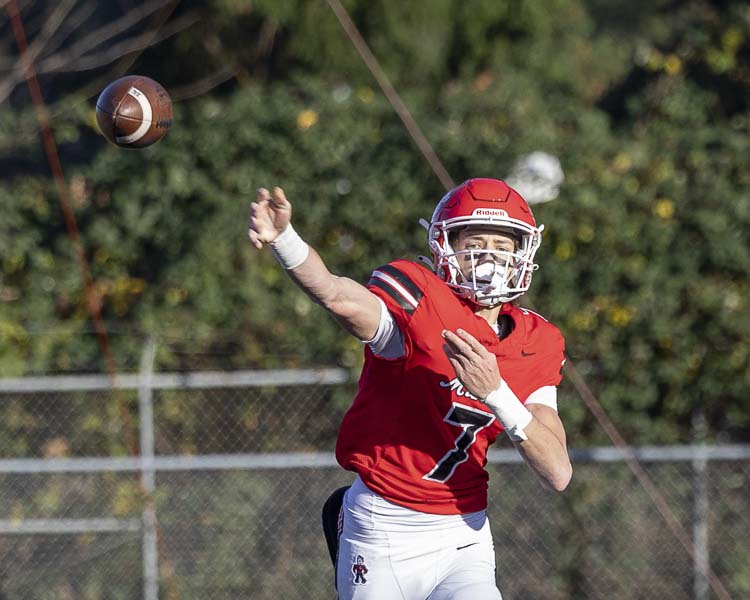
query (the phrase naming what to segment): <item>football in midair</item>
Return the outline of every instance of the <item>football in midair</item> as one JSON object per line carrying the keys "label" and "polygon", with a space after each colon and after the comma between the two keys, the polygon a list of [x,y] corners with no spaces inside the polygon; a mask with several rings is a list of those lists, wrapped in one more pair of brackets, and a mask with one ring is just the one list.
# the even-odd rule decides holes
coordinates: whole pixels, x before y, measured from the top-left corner
{"label": "football in midair", "polygon": [[140,148],[148,146],[156,142],[166,134],[171,126],[173,117],[172,103],[169,94],[159,83],[147,77],[134,75],[120,78],[108,85],[99,95],[96,105],[96,114],[97,122],[102,133],[109,141],[121,147],[132,148]]}

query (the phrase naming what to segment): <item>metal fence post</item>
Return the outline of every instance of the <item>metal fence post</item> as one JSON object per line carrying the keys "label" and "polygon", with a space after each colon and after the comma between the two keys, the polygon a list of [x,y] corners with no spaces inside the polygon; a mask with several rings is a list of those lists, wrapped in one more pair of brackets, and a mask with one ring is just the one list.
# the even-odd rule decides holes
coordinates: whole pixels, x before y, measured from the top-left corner
{"label": "metal fence post", "polygon": [[149,336],[145,343],[141,358],[138,392],[139,404],[141,479],[144,494],[142,551],[143,579],[143,600],[158,600],[159,572],[157,526],[155,499],[156,481],[154,461],[154,450],[153,395],[152,378],[156,344],[154,338]]}
{"label": "metal fence post", "polygon": [[706,426],[705,415],[701,409],[697,409],[693,415],[692,423],[694,443],[697,449],[696,455],[692,461],[693,473],[693,539],[695,551],[693,562],[693,592],[694,600],[709,600],[709,584],[708,575],[709,571],[708,520],[709,502],[707,484],[707,459],[705,449]]}

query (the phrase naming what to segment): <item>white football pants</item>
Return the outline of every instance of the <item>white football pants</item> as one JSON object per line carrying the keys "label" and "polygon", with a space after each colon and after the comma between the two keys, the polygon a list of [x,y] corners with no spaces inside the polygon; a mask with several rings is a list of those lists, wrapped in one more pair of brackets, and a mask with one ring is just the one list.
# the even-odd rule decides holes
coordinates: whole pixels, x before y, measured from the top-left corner
{"label": "white football pants", "polygon": [[340,541],[336,575],[339,600],[502,600],[495,582],[495,555],[489,524],[484,511],[462,515],[436,515],[423,513],[393,504],[371,491],[357,478],[345,495],[342,508],[343,526]]}

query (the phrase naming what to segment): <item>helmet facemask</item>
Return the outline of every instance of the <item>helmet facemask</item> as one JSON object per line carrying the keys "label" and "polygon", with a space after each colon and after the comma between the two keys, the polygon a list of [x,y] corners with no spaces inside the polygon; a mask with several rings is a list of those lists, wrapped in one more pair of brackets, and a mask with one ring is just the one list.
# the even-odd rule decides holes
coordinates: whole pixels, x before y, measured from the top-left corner
{"label": "helmet facemask", "polygon": [[[533,228],[524,223],[507,227],[499,227],[492,223],[479,223],[472,219],[473,223],[433,223],[429,230],[430,246],[434,259],[436,271],[457,294],[482,307],[492,307],[509,302],[520,296],[529,289],[532,274],[538,267],[532,260],[541,242],[541,229]],[[492,250],[480,248],[468,248],[457,251],[453,248],[451,241],[458,232],[468,226],[490,234],[495,230],[499,234],[508,235],[516,240],[514,250]]]}

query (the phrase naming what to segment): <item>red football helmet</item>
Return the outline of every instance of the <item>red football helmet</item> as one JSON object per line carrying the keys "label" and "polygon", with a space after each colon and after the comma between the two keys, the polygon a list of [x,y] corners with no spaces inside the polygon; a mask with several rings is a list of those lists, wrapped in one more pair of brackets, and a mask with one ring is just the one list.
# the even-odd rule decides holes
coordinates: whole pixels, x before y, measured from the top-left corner
{"label": "red football helmet", "polygon": [[[527,203],[520,194],[501,180],[481,178],[468,180],[450,191],[437,204],[428,227],[429,246],[433,257],[435,272],[458,294],[481,306],[491,307],[517,298],[529,289],[533,271],[539,267],[532,260],[540,245],[543,226],[537,227],[534,217]],[[500,233],[511,235],[515,241],[515,251],[466,249],[456,252],[451,245],[451,233],[468,228],[496,230]],[[470,274],[466,274],[458,264],[468,256],[472,266]]]}

